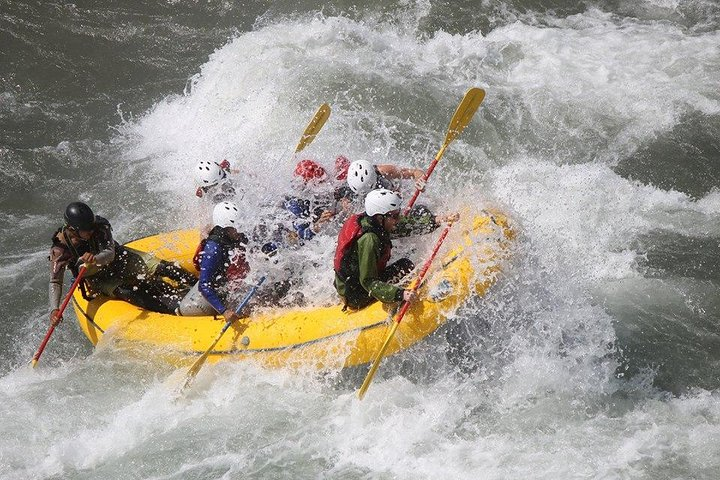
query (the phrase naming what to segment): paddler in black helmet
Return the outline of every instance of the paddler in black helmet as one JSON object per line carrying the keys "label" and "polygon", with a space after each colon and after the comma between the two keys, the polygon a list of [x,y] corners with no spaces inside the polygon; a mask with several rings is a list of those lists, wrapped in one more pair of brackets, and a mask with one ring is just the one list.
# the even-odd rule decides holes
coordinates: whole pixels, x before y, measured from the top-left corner
{"label": "paddler in black helmet", "polygon": [[182,295],[176,288],[163,281],[161,277],[167,277],[177,282],[180,287],[192,284],[196,277],[173,264],[161,260],[146,261],[153,257],[143,258],[141,254],[114,241],[110,223],[105,218],[96,215],[88,205],[82,202],[71,202],[64,212],[64,225],[56,231],[52,238],[52,245],[49,258],[51,267],[49,298],[50,320],[56,325],[61,319],[58,315],[65,269],[69,268],[75,277],[79,274],[79,266],[84,263],[87,269],[81,287],[84,296],[90,298],[99,295],[122,299],[142,308],[163,313],[172,313]]}

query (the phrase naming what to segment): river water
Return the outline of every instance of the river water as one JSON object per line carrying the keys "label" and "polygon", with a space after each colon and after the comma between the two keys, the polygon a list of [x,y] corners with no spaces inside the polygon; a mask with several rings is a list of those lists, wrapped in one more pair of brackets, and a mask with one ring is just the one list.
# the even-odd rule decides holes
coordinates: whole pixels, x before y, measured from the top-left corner
{"label": "river water", "polygon": [[[150,2],[0,0],[0,420],[0,477],[10,479],[226,479],[331,478],[354,479],[715,479],[720,477],[720,141],[720,5],[710,0],[567,1],[561,0],[253,2],[171,0]],[[298,136],[320,103],[329,102],[334,113],[306,153],[329,167],[336,154],[425,168],[442,143],[450,116],[466,89],[482,86],[488,95],[471,124],[448,150],[422,199],[438,210],[460,208],[468,202],[500,208],[512,218],[519,235],[510,261],[489,295],[465,304],[455,320],[416,347],[386,360],[364,401],[354,395],[365,371],[271,371],[249,363],[207,366],[186,398],[174,402],[169,384],[182,372],[154,358],[153,352],[131,352],[109,340],[93,350],[68,313],[34,371],[27,364],[47,330],[48,247],[66,204],[80,198],[111,221],[118,241],[206,222],[194,193],[191,170],[198,160],[227,158],[236,169],[246,213],[288,189]],[[309,281],[306,296],[331,295],[329,284]],[[311,250],[320,256],[333,249],[332,239],[321,239]]]}

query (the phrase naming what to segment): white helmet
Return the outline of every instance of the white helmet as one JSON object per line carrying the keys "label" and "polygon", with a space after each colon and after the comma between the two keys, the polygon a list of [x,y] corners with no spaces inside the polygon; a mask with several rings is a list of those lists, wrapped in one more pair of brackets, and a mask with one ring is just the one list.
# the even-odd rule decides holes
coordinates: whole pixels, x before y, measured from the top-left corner
{"label": "white helmet", "polygon": [[354,193],[359,194],[367,192],[375,188],[377,181],[377,176],[374,165],[365,160],[356,160],[351,163],[348,169],[347,177],[347,181],[350,188]]}
{"label": "white helmet", "polygon": [[221,202],[214,207],[213,212],[213,223],[218,226],[225,227],[233,227],[239,230],[240,218],[240,212],[236,204],[231,202]]}
{"label": "white helmet", "polygon": [[386,189],[376,189],[367,194],[365,198],[365,211],[368,216],[373,216],[377,214],[385,214],[400,209],[401,203],[401,199],[397,193]]}
{"label": "white helmet", "polygon": [[225,173],[218,163],[209,161],[199,161],[195,170],[196,182],[202,187],[207,187],[215,185],[225,177]]}

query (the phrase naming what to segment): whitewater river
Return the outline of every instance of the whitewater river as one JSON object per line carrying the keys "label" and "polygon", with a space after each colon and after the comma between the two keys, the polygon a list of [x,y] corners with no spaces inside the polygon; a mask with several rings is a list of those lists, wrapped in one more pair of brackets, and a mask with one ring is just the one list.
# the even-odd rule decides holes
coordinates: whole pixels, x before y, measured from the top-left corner
{"label": "whitewater river", "polygon": [[[22,479],[720,479],[720,6],[714,0],[526,0],[263,2],[168,0],[149,2],[0,0],[0,479]],[[471,124],[449,148],[421,199],[437,211],[459,209],[468,203],[498,207],[512,218],[518,235],[510,262],[487,297],[470,300],[452,321],[416,347],[386,360],[363,402],[355,396],[365,370],[296,371],[264,369],[249,362],[206,366],[186,397],[173,402],[172,384],[183,372],[158,360],[156,353],[106,341],[94,350],[69,313],[55,332],[36,370],[27,365],[47,329],[48,249],[66,204],[81,199],[111,221],[120,242],[162,231],[205,225],[208,207],[199,205],[191,172],[197,161],[228,159],[235,169],[246,221],[289,189],[299,135],[319,105],[328,102],[334,113],[305,154],[330,168],[336,155],[426,168],[442,143],[450,117],[466,89],[482,86],[488,95]],[[303,269],[306,297],[332,300],[330,263]],[[326,236],[307,248],[308,263],[330,261],[335,242]]]}

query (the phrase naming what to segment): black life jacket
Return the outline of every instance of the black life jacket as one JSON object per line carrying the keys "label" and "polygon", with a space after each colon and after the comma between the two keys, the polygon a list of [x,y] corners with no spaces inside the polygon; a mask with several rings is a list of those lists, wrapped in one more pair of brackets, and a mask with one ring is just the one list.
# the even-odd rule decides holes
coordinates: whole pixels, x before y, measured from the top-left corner
{"label": "black life jacket", "polygon": [[[104,250],[105,246],[112,237],[111,232],[111,226],[108,220],[100,216],[96,216],[92,236],[87,240],[80,239],[77,245],[73,244],[67,232],[67,226],[63,226],[56,231],[52,239],[54,245],[60,247],[69,253],[70,257],[68,267],[76,278],[79,272],[78,260],[86,253],[91,253],[95,255]],[[61,234],[64,241],[64,244],[57,239],[58,234]],[[119,246],[115,241],[116,254]]]}
{"label": "black life jacket", "polygon": [[[223,265],[227,266],[223,273],[223,277],[228,280],[241,279],[246,277],[250,267],[246,259],[245,253],[248,240],[244,233],[240,233],[241,238],[237,240],[232,239],[225,231],[224,227],[215,226],[210,232],[207,238],[201,240],[193,257],[193,263],[197,271],[200,272],[200,265],[205,246],[208,240],[212,240],[219,244],[223,251]],[[229,257],[236,250],[240,252],[232,258]]]}

